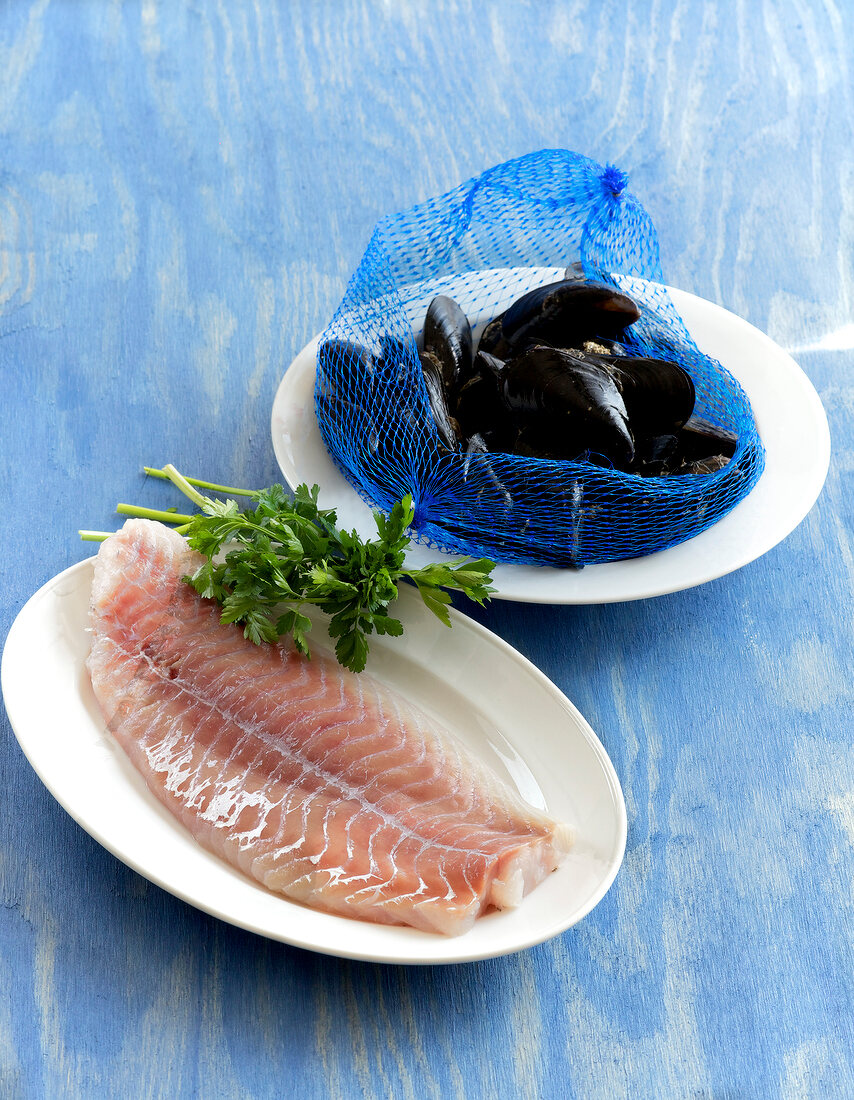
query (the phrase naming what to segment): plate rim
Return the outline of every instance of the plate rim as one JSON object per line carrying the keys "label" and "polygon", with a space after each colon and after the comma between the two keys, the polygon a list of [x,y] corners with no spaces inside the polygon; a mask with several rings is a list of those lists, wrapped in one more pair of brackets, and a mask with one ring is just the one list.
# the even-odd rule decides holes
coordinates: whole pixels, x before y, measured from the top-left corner
{"label": "plate rim", "polygon": [[[723,568],[715,565],[683,578],[678,568],[654,583],[641,584],[635,591],[626,588],[624,574],[644,573],[644,563],[652,561],[657,564],[680,559],[689,545],[713,546],[723,524],[735,515],[736,521],[751,514],[757,491],[773,473],[767,461],[760,477],[750,493],[711,527],[676,546],[637,558],[585,566],[583,571],[563,570],[555,567],[518,564],[498,564],[495,571],[493,599],[540,604],[593,605],[632,601],[666,595],[694,588],[733,573],[763,556],[786,539],[808,515],[820,495],[829,471],[831,441],[826,412],[813,383],[792,356],[760,329],[720,305],[681,289],[664,285],[681,316],[680,299],[709,312],[709,319],[764,343],[775,357],[782,357],[799,400],[806,403],[816,428],[811,476],[795,500],[796,506],[786,513],[785,522],[758,546],[746,546],[741,554],[733,553]],[[271,409],[270,428],[276,461],[291,490],[302,480],[281,439],[278,423],[291,391],[310,370],[313,379],[321,333],[316,334],[294,357],[279,382]],[[371,509],[345,478],[326,451],[321,440],[324,458],[329,462],[346,495],[348,505],[358,505],[365,514],[360,520],[365,534]],[[605,569],[620,583],[617,591],[585,593],[584,575],[601,578]],[[453,560],[454,556],[413,541],[413,550],[429,553],[436,560]],[[319,437],[313,400],[305,408]],[[744,386],[738,372],[725,362],[724,367]],[[578,591],[567,591],[567,578]],[[325,488],[320,484],[321,502]]]}
{"label": "plate rim", "polygon": [[[65,583],[90,584],[96,554],[66,568],[44,583],[21,607],[5,639],[0,667],[0,684],[7,716],[20,749],[45,788],[74,822],[114,857],[147,880],[192,907],[226,923],[271,940],[332,957],[392,965],[447,965],[496,958],[528,949],[563,934],[591,912],[610,889],[622,865],[626,851],[628,823],[625,799],[616,769],[598,735],[573,702],[536,665],[493,631],[453,608],[448,608],[453,622],[461,628],[457,635],[469,630],[479,636],[480,641],[496,648],[512,661],[559,705],[571,720],[574,736],[580,736],[594,755],[613,807],[616,840],[597,888],[571,914],[571,919],[546,922],[539,932],[502,947],[464,950],[467,935],[449,938],[420,932],[430,940],[413,940],[413,949],[420,943],[463,945],[463,950],[444,957],[393,948],[382,953],[369,949],[349,949],[345,944],[338,948],[287,932],[287,919],[282,930],[263,928],[201,899],[127,853],[75,806],[64,788],[57,785],[52,775],[46,775],[31,750],[31,737],[24,731],[28,720],[18,712],[22,697],[13,685],[10,690],[11,669],[20,658],[18,636],[42,603],[57,595],[56,589]],[[285,897],[279,897],[198,844],[199,855],[215,861],[276,901],[309,909]],[[146,790],[147,797],[167,815],[175,829],[194,840],[191,834]],[[125,760],[124,753],[103,724],[98,731]],[[415,593],[404,597],[418,607]],[[350,918],[329,914],[346,923]],[[521,743],[514,740],[513,746],[520,749]],[[400,926],[387,926],[399,932]],[[416,930],[402,929],[407,934]]]}

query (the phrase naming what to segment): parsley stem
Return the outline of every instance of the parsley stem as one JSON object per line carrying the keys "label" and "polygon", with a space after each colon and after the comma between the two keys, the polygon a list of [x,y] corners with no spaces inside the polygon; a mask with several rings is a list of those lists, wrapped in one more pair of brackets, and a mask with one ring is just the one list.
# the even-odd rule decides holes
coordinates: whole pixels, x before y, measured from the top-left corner
{"label": "parsley stem", "polygon": [[[258,491],[242,489],[221,485],[186,476],[184,480],[190,485],[220,493],[237,496],[255,498],[259,495]],[[164,470],[145,466],[143,470],[147,475],[166,480],[172,480]]]}
{"label": "parsley stem", "polygon": [[193,517],[175,512],[152,509],[127,504],[119,503],[116,508],[117,513],[138,518],[146,518],[169,524],[188,524]]}
{"label": "parsley stem", "polygon": [[180,491],[200,507],[204,511],[207,503],[204,497],[194,489],[187,479],[170,463],[163,467],[163,472],[169,480],[173,482]]}

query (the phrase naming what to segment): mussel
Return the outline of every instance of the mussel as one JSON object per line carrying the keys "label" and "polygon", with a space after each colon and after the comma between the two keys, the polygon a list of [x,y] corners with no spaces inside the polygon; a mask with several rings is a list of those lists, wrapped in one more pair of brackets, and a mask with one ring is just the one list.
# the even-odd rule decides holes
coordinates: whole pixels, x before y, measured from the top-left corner
{"label": "mussel", "polygon": [[501,395],[500,380],[505,364],[487,353],[477,352],[470,378],[457,390],[454,406],[454,412],[464,437],[469,438],[476,434],[482,436],[493,449],[501,450],[501,442],[505,440],[510,425],[507,410]]}
{"label": "mussel", "polygon": [[544,344],[562,348],[579,347],[583,341],[596,338],[615,339],[640,317],[640,311],[632,299],[610,286],[579,281],[573,278],[535,288],[518,299],[502,314],[488,324],[481,337],[478,348],[506,359],[535,344]]}
{"label": "mussel", "polygon": [[332,339],[322,344],[319,349],[317,359],[317,372],[321,395],[329,398],[337,396],[336,378],[346,378],[346,390],[356,389],[370,383],[375,367],[375,360],[373,354],[361,344],[340,339]]}
{"label": "mussel", "polygon": [[444,379],[443,365],[431,351],[425,351],[420,354],[421,366],[430,407],[440,440],[449,451],[458,450],[463,440],[459,425],[449,407],[447,391]]}
{"label": "mussel", "polygon": [[[510,508],[510,495],[487,455],[499,453],[553,460],[579,460],[646,476],[708,473],[722,467],[735,451],[735,437],[693,416],[696,389],[690,376],[677,361],[632,355],[625,331],[641,316],[637,305],[614,287],[585,281],[580,265],[571,266],[562,281],[528,291],[486,327],[473,357],[471,327],[460,305],[444,294],[432,298],[425,318],[423,348],[419,357],[425,388],[441,451],[464,455],[463,479],[477,476],[484,489]],[[401,381],[413,350],[401,341],[384,336],[380,355],[373,358],[357,347],[336,348],[334,353],[347,355],[351,369],[383,380],[395,363]]]}
{"label": "mussel", "polygon": [[679,434],[682,451],[687,462],[704,460],[712,456],[719,455],[728,459],[735,453],[737,438],[734,433],[698,417],[691,417],[686,423]]}
{"label": "mussel", "polygon": [[379,385],[404,386],[409,376],[409,368],[417,353],[413,339],[408,342],[389,333],[384,333],[380,340],[380,354],[375,364],[375,376]]}
{"label": "mussel", "polygon": [[530,447],[539,447],[547,457],[570,459],[577,458],[588,452],[598,453],[621,468],[628,467],[634,458],[634,445],[626,404],[609,368],[602,363],[578,357],[563,349],[544,346],[535,346],[508,362],[501,375],[500,385],[503,401]]}
{"label": "mussel", "polygon": [[692,417],[675,432],[646,439],[638,451],[636,472],[649,476],[673,476],[706,474],[715,472],[727,465],[735,452],[737,440],[734,434],[697,417]]}
{"label": "mussel", "polygon": [[735,434],[698,417],[692,417],[677,434],[677,454],[682,460],[681,465],[673,471],[677,475],[713,473],[727,465],[735,453],[737,442]]}
{"label": "mussel", "polygon": [[467,380],[471,373],[473,355],[471,326],[464,312],[455,300],[442,294],[433,298],[428,308],[425,320],[423,339],[424,350],[434,355],[441,365],[443,379],[448,393],[452,393]]}
{"label": "mussel", "polygon": [[377,380],[377,369],[381,361],[363,345],[337,338],[320,345],[317,358],[316,387],[319,413],[332,433],[358,441],[369,455],[376,457],[383,451],[389,425],[382,418],[383,404],[373,400],[372,396]]}
{"label": "mussel", "polygon": [[666,360],[625,356],[612,358],[600,357],[597,361],[606,363],[624,399],[635,438],[654,436],[676,431],[683,426],[692,414],[695,401],[695,387],[690,376],[679,364]]}

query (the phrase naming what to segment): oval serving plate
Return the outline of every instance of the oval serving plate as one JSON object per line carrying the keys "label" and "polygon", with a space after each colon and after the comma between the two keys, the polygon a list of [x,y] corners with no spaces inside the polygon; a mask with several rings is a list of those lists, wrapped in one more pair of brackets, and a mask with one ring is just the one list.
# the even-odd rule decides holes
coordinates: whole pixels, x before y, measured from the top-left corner
{"label": "oval serving plate", "polygon": [[[666,550],[638,558],[589,566],[579,570],[500,564],[493,573],[494,598],[540,603],[577,604],[628,601],[679,591],[718,578],[753,561],[778,544],[805,518],[821,491],[829,466],[830,440],[826,415],[812,383],[786,352],[752,325],[714,304],[683,291],[666,288],[699,348],[722,363],[738,380],[749,397],[766,451],[765,470],[751,493],[717,523],[694,538]],[[313,393],[318,337],[302,350],[285,373],[274,400],[271,422],[274,450],[285,479],[292,488],[302,482],[319,485],[321,506],[336,509],[340,526],[357,529],[363,537],[375,537],[376,530],[371,511],[330,460],[315,419]],[[476,337],[489,316],[476,308],[478,300],[495,302],[489,313],[498,312],[529,288],[561,277],[563,269],[524,268],[469,274],[443,284],[440,292],[456,296],[474,324]],[[420,332],[429,299],[440,290],[435,285],[425,290],[415,286],[403,305],[416,334]],[[414,567],[451,557],[414,542],[406,559]]]}
{"label": "oval serving plate", "polygon": [[547,940],[572,926],[597,904],[613,881],[622,860],[626,837],[626,812],[618,779],[603,746],[576,708],[539,670],[494,634],[454,610],[449,632],[407,587],[396,606],[406,630],[402,638],[373,638],[369,672],[402,693],[449,728],[530,803],[575,826],[576,843],[566,862],[514,910],[484,915],[466,935],[454,938],[353,920],[314,910],[272,894],[202,848],[153,795],[107,731],[83,664],[89,648],[88,607],[92,575],[92,559],[71,567],[44,585],[21,610],[8,636],[2,659],[2,690],[10,721],[23,751],[51,794],[88,833],[126,864],[177,897],[229,923],[299,947],[341,957],[391,963],[454,963],[504,955]]}

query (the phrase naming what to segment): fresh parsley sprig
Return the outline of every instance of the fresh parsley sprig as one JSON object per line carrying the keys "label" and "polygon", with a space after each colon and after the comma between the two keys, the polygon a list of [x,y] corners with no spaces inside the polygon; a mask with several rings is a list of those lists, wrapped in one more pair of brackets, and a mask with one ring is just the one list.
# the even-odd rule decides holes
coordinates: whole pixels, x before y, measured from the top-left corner
{"label": "fresh parsley sprig", "polygon": [[[486,559],[431,564],[421,569],[407,569],[404,560],[414,513],[412,498],[407,495],[386,514],[375,512],[378,537],[370,541],[337,528],[335,511],[318,507],[318,487],[299,486],[291,497],[280,484],[260,491],[236,490],[184,477],[170,465],[159,472],[146,467],[146,472],[171,479],[200,509],[199,514],[172,516],[191,547],[207,559],[192,575],[185,578],[201,596],[214,599],[222,605],[222,622],[242,623],[245,636],[256,643],[271,642],[290,634],[298,651],[310,657],[308,638],[312,622],[305,609],[313,606],[329,616],[328,628],[339,662],[356,673],[365,669],[371,633],[400,636],[403,624],[389,613],[389,606],[398,596],[398,584],[406,578],[414,583],[427,607],[450,627],[450,590],[459,591],[481,605],[494,590],[490,584],[494,563]],[[241,510],[233,499],[219,500],[200,494],[195,486],[252,497],[252,507]],[[163,518],[166,514],[122,505],[123,513]]]}

